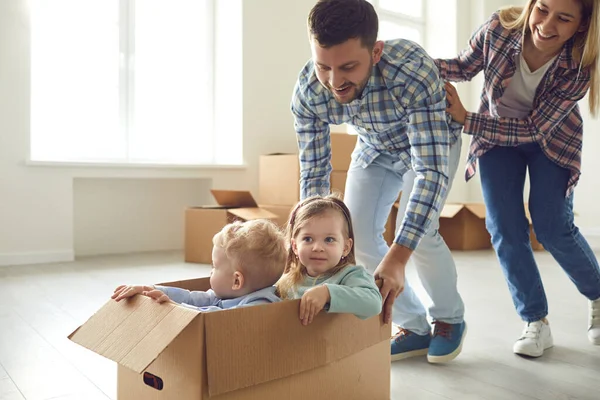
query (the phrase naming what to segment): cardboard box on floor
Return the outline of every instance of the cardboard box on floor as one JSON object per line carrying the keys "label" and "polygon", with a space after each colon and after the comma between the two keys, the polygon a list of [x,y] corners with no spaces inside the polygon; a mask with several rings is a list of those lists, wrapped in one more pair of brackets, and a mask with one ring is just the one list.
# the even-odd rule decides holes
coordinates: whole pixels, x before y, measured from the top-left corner
{"label": "cardboard box on floor", "polygon": [[[260,156],[259,163],[259,200],[261,204],[274,205],[294,205],[300,200],[300,190],[299,186],[300,172],[298,154],[287,154],[278,153]],[[331,133],[331,142],[332,155],[331,160],[332,172],[330,180],[332,190],[343,193],[345,188],[346,174],[351,161],[351,155],[357,140],[357,136],[341,133]]]}
{"label": "cardboard box on floor", "polygon": [[185,213],[185,262],[210,264],[212,260],[212,237],[227,224],[235,220],[243,220],[266,219],[275,220],[277,215],[258,206],[250,192],[246,191],[220,190],[210,190],[218,205],[212,206],[189,207]]}
{"label": "cardboard box on floor", "polygon": [[[204,399],[227,400],[304,399],[319,400],[344,399],[377,400],[390,398],[390,326],[382,323],[379,316],[363,321],[349,314],[318,314],[310,325],[302,326],[298,318],[299,300],[206,313],[169,303],[158,304],[146,296],[136,296],[120,303],[110,300],[86,322],[69,336],[72,341],[118,363],[117,400],[200,400]],[[208,290],[209,278],[162,284],[193,290]]]}
{"label": "cardboard box on floor", "polygon": [[[448,246],[452,250],[476,250],[492,248],[491,238],[485,226],[486,209],[484,203],[447,203],[440,214],[440,225],[439,232]],[[526,205],[526,214],[530,224],[530,239],[533,250],[543,250],[543,246],[537,241],[531,223],[529,212]]]}

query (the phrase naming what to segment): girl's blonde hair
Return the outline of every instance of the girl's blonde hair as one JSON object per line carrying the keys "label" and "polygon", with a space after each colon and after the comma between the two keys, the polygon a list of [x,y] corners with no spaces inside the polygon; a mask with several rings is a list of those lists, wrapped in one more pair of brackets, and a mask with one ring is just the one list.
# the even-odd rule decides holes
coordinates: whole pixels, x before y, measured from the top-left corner
{"label": "girl's blonde hair", "polygon": [[[589,99],[589,108],[592,116],[596,116],[599,110],[600,104],[600,92],[598,87],[600,80],[598,66],[598,61],[600,50],[600,3],[596,0],[578,0],[582,8],[582,20],[581,24],[586,28],[583,32],[577,32],[574,37],[572,57],[579,63],[581,68],[588,68],[591,76]],[[528,21],[537,0],[528,0],[526,7],[509,7],[501,9],[499,13],[500,21],[502,25],[505,29],[516,30],[522,30],[524,38],[530,31]]]}
{"label": "girl's blonde hair", "polygon": [[[337,212],[345,221],[343,232],[345,240],[351,239],[354,244],[354,236],[350,213],[347,207],[337,195],[333,194],[325,197],[316,196],[307,199],[298,203],[290,215],[287,226],[286,234],[288,250],[287,256],[287,260],[284,274],[276,285],[279,296],[285,299],[289,297],[297,285],[303,280],[307,273],[307,269],[300,261],[294,252],[292,246],[292,240],[296,238],[301,230],[310,219],[332,211]],[[352,244],[350,251],[346,256],[341,258],[338,264],[327,273],[332,275],[338,272],[347,266],[356,264],[355,260],[354,245]]]}
{"label": "girl's blonde hair", "polygon": [[229,259],[233,260],[233,265],[243,273],[249,286],[253,290],[257,290],[274,285],[281,276],[284,270],[287,252],[284,234],[273,222],[262,219],[243,222],[236,221],[227,225],[213,237],[213,245],[222,248]]}

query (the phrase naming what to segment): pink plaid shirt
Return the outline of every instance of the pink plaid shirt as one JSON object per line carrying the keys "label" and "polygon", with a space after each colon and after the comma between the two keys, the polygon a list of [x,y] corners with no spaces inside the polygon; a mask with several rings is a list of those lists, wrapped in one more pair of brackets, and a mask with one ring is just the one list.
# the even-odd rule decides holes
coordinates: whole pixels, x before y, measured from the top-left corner
{"label": "pink plaid shirt", "polygon": [[590,70],[580,68],[579,64],[572,56],[573,42],[569,41],[546,73],[537,89],[533,104],[533,111],[524,119],[498,117],[497,107],[516,70],[515,58],[520,54],[522,47],[522,31],[505,29],[500,23],[498,13],[494,15],[476,31],[469,42],[469,47],[456,58],[447,60],[435,60],[443,79],[451,81],[468,81],[483,70],[485,81],[478,113],[467,112],[464,128],[466,134],[472,135],[465,176],[467,181],[475,175],[477,159],[495,146],[516,146],[528,143],[537,142],[546,156],[558,165],[571,171],[567,192],[567,196],[571,194],[580,176],[583,122],[577,102],[584,97],[590,85]]}

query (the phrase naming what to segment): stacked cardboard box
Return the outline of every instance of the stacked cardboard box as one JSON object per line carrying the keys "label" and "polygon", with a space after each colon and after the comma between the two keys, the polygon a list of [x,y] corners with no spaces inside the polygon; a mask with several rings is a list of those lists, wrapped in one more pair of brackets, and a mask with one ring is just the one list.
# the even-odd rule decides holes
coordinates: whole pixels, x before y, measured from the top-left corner
{"label": "stacked cardboard box", "polygon": [[[261,156],[259,162],[259,199],[260,207],[277,215],[276,221],[280,226],[285,227],[290,211],[300,198],[300,171],[298,154],[289,154],[275,153]],[[357,140],[357,136],[343,133],[331,133],[331,149],[332,155],[331,160],[332,172],[330,176],[330,183],[332,192],[344,193],[348,168],[351,161],[351,155]]]}

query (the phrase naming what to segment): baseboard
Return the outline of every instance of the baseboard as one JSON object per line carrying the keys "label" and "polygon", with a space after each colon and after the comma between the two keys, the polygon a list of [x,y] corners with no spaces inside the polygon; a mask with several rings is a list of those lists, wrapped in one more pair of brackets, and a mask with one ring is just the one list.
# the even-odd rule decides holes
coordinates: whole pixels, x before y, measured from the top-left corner
{"label": "baseboard", "polygon": [[41,264],[61,262],[68,262],[74,260],[74,250],[56,250],[56,251],[16,253],[0,253],[0,267],[7,266],[25,265],[32,264]]}

